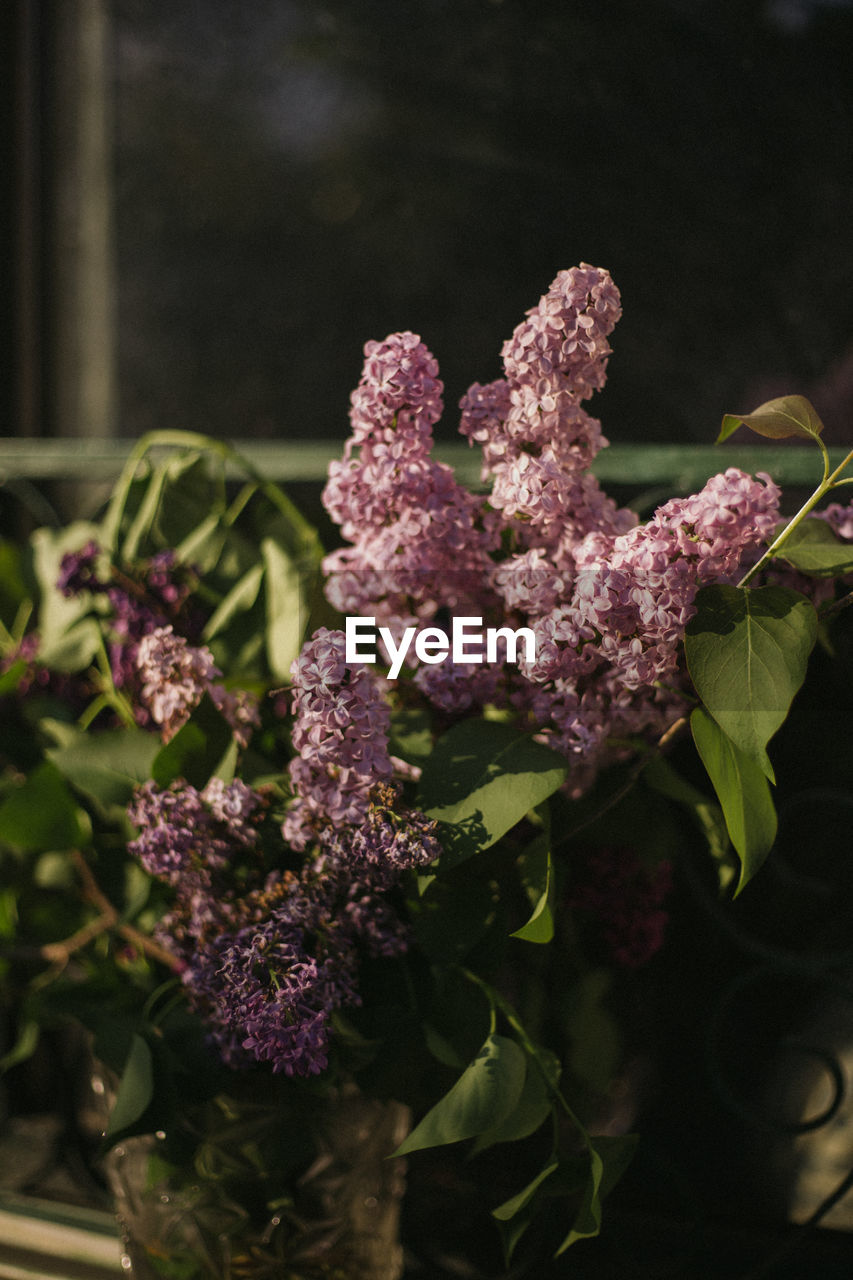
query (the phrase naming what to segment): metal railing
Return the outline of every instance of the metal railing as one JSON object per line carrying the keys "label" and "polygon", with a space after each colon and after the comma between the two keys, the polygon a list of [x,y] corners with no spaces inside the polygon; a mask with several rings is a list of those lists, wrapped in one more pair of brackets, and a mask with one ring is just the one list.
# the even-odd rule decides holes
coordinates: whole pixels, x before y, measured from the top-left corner
{"label": "metal railing", "polygon": [[[820,461],[814,448],[794,446],[694,445],[615,443],[600,453],[591,468],[602,482],[612,484],[668,486],[674,493],[701,485],[713,474],[731,465],[749,472],[768,471],[777,483],[792,485],[816,483],[821,473]],[[0,438],[0,484],[11,478],[36,481],[59,480],[109,481],[117,476],[135,441],[106,439]],[[337,440],[281,442],[235,439],[230,443],[268,478],[281,482],[318,482],[324,480],[330,460],[342,456],[343,441]],[[475,483],[479,480],[480,454],[463,443],[437,444],[436,457],[454,467],[461,482]],[[840,463],[847,451],[839,447],[828,450],[834,464]]]}

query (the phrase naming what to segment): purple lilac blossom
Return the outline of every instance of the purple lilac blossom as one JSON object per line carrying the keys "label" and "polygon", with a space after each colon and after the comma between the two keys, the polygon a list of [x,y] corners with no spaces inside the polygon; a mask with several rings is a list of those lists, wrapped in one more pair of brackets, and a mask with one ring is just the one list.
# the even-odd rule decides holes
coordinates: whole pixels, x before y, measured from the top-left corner
{"label": "purple lilac blossom", "polygon": [[[91,540],[79,552],[67,553],[62,559],[57,587],[66,596],[73,597],[84,591],[105,598],[109,606],[111,636],[108,646],[112,677],[117,688],[127,690],[134,701],[137,681],[137,645],[144,636],[181,618],[181,629],[193,636],[200,630],[201,619],[191,607],[190,596],[195,576],[194,570],[180,564],[173,550],[167,549],[132,567],[126,574],[112,566],[102,565],[106,578],[98,576],[98,561],[103,559],[100,547]],[[146,708],[137,705],[135,709],[139,722],[144,725],[150,721]]]}
{"label": "purple lilac blossom", "polygon": [[[150,782],[138,790],[128,814],[140,833],[129,847],[148,870],[174,886],[176,904],[158,927],[158,937],[181,963],[181,977],[193,1007],[205,1020],[224,1061],[236,1067],[260,1061],[285,1074],[310,1075],[327,1067],[332,1013],[339,1007],[360,1003],[357,981],[359,956],[397,957],[408,949],[408,930],[385,896],[406,870],[433,862],[440,852],[433,823],[419,813],[399,813],[396,788],[381,783],[374,789],[362,823],[351,827],[328,824],[320,829],[312,854],[299,872],[263,869],[260,828],[265,806],[263,798],[239,781],[211,780],[201,793],[179,780],[163,791]],[[321,650],[309,664],[320,685],[330,669]]]}
{"label": "purple lilac blossom", "polygon": [[[483,449],[483,478],[493,481],[488,503],[457,519],[464,506],[451,479],[441,474],[444,514],[432,511],[431,427],[441,409],[437,364],[414,334],[399,334],[367,347],[364,375],[353,397],[353,435],[341,464],[333,464],[324,500],[352,544],[328,558],[329,597],[343,613],[370,614],[398,635],[404,626],[434,624],[463,612],[534,629],[538,646],[535,662],[456,666],[450,661],[416,670],[415,686],[443,714],[458,715],[491,702],[515,708],[521,723],[570,756],[574,767],[566,789],[578,795],[603,765],[626,756],[626,738],[658,735],[684,710],[685,675],[679,649],[698,588],[710,582],[735,582],[761,555],[778,518],[779,491],[765,474],[754,479],[733,468],[711,479],[700,493],[663,505],[645,526],[605,495],[588,467],[607,440],[581,403],[604,384],[610,351],[608,338],[621,313],[619,294],[606,270],[583,264],[560,274],[502,348],[505,378],[471,387],[461,403],[461,432]],[[848,527],[840,508],[829,517],[834,527]],[[480,580],[459,586],[461,567]]]}
{"label": "purple lilac blossom", "polygon": [[292,847],[302,851],[324,825],[356,825],[365,819],[371,790],[377,782],[391,778],[392,768],[388,750],[390,713],[377,678],[363,665],[346,666],[344,633],[320,628],[306,644],[292,667],[294,724],[291,741],[299,754],[290,762],[289,773],[296,800],[283,825],[284,838]]}
{"label": "purple lilac blossom", "polygon": [[[407,870],[434,863],[440,853],[433,823],[417,812],[401,812],[388,753],[389,714],[380,681],[364,668],[346,665],[344,634],[320,629],[304,647],[293,667],[294,745],[301,754],[289,767],[296,800],[282,829],[291,849],[309,850],[301,870],[264,869],[260,825],[264,815],[264,799],[240,781],[211,780],[201,792],[179,780],[163,791],[150,782],[138,790],[128,814],[140,832],[129,847],[146,868],[173,886],[177,901],[158,929],[159,938],[180,960],[182,981],[225,1061],[235,1066],[265,1061],[277,1073],[309,1075],[326,1067],[333,1011],[359,1002],[357,980],[359,956],[396,957],[408,947],[408,930],[386,896]],[[198,672],[185,644],[168,633],[154,633],[142,643],[142,659],[156,676],[167,665],[172,686],[194,688],[216,674],[208,659]],[[190,700],[186,688],[177,703],[168,701],[163,715],[167,720]]]}
{"label": "purple lilac blossom", "polygon": [[96,577],[96,565],[100,554],[100,548],[94,540],[90,540],[79,551],[64,553],[60,565],[60,573],[56,583],[57,588],[66,598],[72,598],[88,590],[101,590],[102,586]]}
{"label": "purple lilac blossom", "polygon": [[853,502],[845,506],[839,503],[831,503],[821,510],[813,514],[827,521],[837,536],[844,541],[853,541]]}

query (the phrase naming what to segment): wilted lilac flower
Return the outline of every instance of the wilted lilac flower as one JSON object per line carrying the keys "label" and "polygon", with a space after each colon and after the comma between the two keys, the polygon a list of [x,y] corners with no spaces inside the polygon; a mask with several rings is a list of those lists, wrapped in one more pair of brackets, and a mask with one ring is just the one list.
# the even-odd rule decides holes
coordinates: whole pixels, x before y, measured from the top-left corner
{"label": "wilted lilac flower", "polygon": [[402,872],[431,864],[441,856],[441,847],[436,836],[436,823],[414,809],[400,814],[395,808],[398,797],[394,787],[380,784],[374,790],[365,820],[357,826],[339,830],[331,827],[321,840],[325,864],[344,869],[376,889],[387,889],[397,882]]}

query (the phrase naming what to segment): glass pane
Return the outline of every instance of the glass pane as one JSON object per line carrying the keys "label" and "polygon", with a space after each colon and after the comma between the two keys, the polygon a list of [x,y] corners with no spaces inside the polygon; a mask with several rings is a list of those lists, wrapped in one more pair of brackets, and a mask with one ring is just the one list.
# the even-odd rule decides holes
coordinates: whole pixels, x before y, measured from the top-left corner
{"label": "glass pane", "polygon": [[500,375],[500,346],[559,269],[584,261],[609,267],[623,294],[624,317],[614,335],[609,386],[592,404],[611,440],[712,440],[723,411],[746,410],[771,395],[794,390],[812,397],[831,428],[842,429],[853,399],[853,350],[850,345],[853,259],[850,230],[853,8],[842,0],[670,0],[534,7],[509,0],[259,0],[239,5],[229,0],[115,0],[121,428],[125,435],[168,424],[235,436],[343,438],[349,391],[358,379],[363,342],[403,328],[417,331],[437,355],[447,387],[444,436],[456,433],[456,403],[468,384]]}

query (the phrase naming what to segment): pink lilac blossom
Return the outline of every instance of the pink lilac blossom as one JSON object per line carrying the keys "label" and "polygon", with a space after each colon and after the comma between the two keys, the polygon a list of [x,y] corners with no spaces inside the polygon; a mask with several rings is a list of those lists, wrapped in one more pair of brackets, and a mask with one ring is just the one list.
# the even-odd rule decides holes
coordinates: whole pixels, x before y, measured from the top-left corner
{"label": "pink lilac blossom", "polygon": [[484,524],[484,503],[457,483],[451,469],[432,458],[432,427],[442,411],[442,387],[435,358],[415,334],[405,332],[366,345],[363,375],[351,401],[352,434],[341,461],[331,463],[323,504],[349,544],[324,560],[327,599],[344,614],[372,615],[398,637],[406,627],[431,619],[439,608],[476,615],[489,595],[488,575],[495,531]]}
{"label": "pink lilac blossom", "polygon": [[222,672],[215,666],[211,652],[206,647],[193,647],[182,637],[175,634],[172,625],[155,629],[140,640],[136,652],[136,664],[142,707],[160,728],[164,741],[169,741],[188,719],[206,692],[217,708],[229,723],[240,746],[247,746],[252,731],[260,722],[254,699],[244,691],[228,691],[215,680]]}
{"label": "pink lilac blossom", "polygon": [[607,338],[622,314],[619,292],[605,270],[582,263],[577,267],[559,272],[546,293],[504,344],[502,354],[506,376],[511,383],[535,387],[543,379],[556,388],[565,387],[579,400],[587,398],[605,383],[607,361],[611,351]]}
{"label": "pink lilac blossom", "polygon": [[[755,479],[732,467],[711,479],[699,493],[667,503],[644,525],[605,494],[588,467],[607,441],[582,404],[605,381],[610,335],[621,313],[619,294],[606,270],[585,264],[561,273],[503,346],[504,377],[485,385],[474,383],[461,401],[461,433],[483,450],[483,480],[492,479],[488,501],[469,504],[458,485],[430,459],[431,428],[441,409],[437,364],[414,334],[392,335],[381,344],[368,344],[364,374],[353,399],[353,435],[326,488],[326,503],[350,544],[327,559],[329,599],[344,613],[372,615],[398,637],[404,626],[446,623],[463,611],[501,625],[532,626],[538,643],[535,661],[523,656],[515,669],[503,664],[419,666],[413,684],[443,715],[460,715],[491,703],[515,708],[519,721],[571,757],[574,768],[567,788],[576,795],[602,765],[627,755],[631,736],[659,734],[685,707],[681,643],[698,588],[710,582],[736,582],[760,557],[778,519],[779,490],[763,472]],[[827,517],[839,529],[848,527],[849,513],[832,507]]]}

